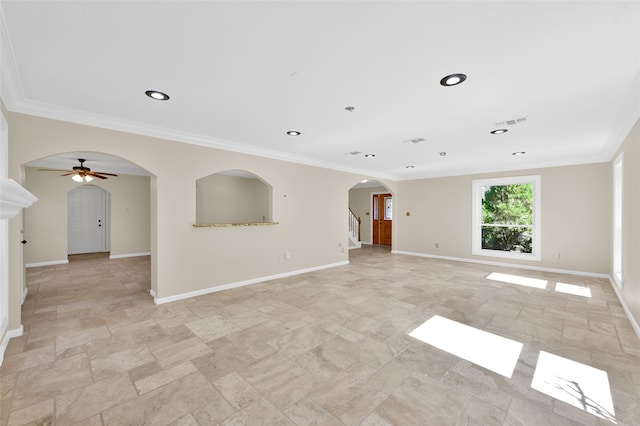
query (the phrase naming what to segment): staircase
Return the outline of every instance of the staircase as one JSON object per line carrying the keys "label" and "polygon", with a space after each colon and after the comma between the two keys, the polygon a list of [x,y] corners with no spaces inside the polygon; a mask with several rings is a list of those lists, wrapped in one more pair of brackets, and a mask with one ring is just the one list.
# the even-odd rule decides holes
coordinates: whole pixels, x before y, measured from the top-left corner
{"label": "staircase", "polygon": [[348,234],[349,240],[349,249],[361,248],[360,235],[360,229],[361,219],[355,215],[349,207],[349,230]]}

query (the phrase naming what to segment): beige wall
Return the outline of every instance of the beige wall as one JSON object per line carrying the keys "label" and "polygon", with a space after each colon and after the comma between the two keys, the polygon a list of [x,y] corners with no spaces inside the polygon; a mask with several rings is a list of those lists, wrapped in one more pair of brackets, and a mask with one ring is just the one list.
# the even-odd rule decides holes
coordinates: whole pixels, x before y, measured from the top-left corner
{"label": "beige wall", "polygon": [[355,188],[350,189],[349,194],[349,206],[356,216],[361,217],[361,241],[365,243],[372,243],[371,228],[371,221],[373,214],[371,204],[371,193],[379,193],[390,192],[388,189],[382,186],[377,187]]}
{"label": "beige wall", "polygon": [[270,204],[271,188],[258,178],[251,178],[221,174],[214,174],[198,180],[196,184],[197,208],[196,222],[200,224],[225,223],[246,223],[270,221]]}
{"label": "beige wall", "polygon": [[[35,168],[25,167],[25,187],[40,200],[24,212],[24,236],[28,243],[24,249],[24,260],[26,264],[61,261],[67,260],[67,198],[69,191],[81,185],[67,177],[60,177],[60,173],[41,171]],[[111,255],[118,256],[150,252],[150,190],[149,177],[126,175],[121,175],[101,181],[96,179],[90,184],[101,187],[111,194],[110,227]]]}
{"label": "beige wall", "polygon": [[[594,164],[519,171],[515,172],[472,175],[398,182],[398,191],[394,199],[397,225],[397,244],[393,250],[440,256],[475,259],[487,261],[526,264],[537,267],[562,269],[608,275],[610,269],[611,231],[611,194],[612,178],[608,162]],[[472,255],[471,239],[472,219],[472,180],[496,177],[533,175],[541,175],[541,218],[542,224],[541,247],[541,261],[509,261],[501,258]],[[560,253],[560,259],[556,259],[556,253]],[[440,248],[434,248],[437,242]]]}
{"label": "beige wall", "polygon": [[[640,247],[639,243],[640,237],[640,119],[626,138],[618,153],[624,152],[623,199],[623,236],[622,240],[623,246],[623,274],[624,284],[621,292],[625,303],[631,312],[636,322],[640,322]],[[613,269],[609,272],[613,277]],[[613,173],[611,168],[609,173]]]}
{"label": "beige wall", "polygon": [[[222,285],[348,261],[346,208],[348,204],[348,189],[367,176],[357,175],[165,140],[14,113],[8,115],[10,129],[11,173],[17,175],[25,163],[54,154],[79,150],[103,152],[129,160],[152,173],[150,197],[151,248],[152,254],[152,287],[161,298]],[[257,227],[231,228],[194,228],[196,213],[196,179],[228,169],[248,170],[268,182],[273,186],[273,219],[280,225]],[[291,252],[291,259],[281,260],[285,252]]]}

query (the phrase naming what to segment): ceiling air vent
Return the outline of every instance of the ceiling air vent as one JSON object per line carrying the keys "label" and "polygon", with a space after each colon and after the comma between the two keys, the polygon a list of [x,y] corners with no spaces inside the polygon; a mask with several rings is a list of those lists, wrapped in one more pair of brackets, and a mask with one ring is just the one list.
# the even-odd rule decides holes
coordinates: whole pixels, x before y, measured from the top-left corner
{"label": "ceiling air vent", "polygon": [[357,151],[353,151],[348,153],[350,155],[355,155],[353,156],[361,154],[363,152]]}
{"label": "ceiling air vent", "polygon": [[404,141],[404,143],[408,143],[417,144],[425,141],[426,140],[422,137],[417,137],[419,138],[415,138],[409,139]]}
{"label": "ceiling air vent", "polygon": [[495,123],[495,127],[502,127],[506,125],[510,126],[518,124],[522,124],[528,121],[528,116],[518,118]]}

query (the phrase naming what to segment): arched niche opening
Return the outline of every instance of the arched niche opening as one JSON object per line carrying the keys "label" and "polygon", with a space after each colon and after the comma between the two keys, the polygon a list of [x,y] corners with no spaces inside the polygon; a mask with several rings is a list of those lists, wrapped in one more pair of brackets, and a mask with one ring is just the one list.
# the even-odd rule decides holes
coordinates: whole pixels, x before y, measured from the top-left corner
{"label": "arched niche opening", "polygon": [[196,180],[196,226],[223,224],[267,224],[272,223],[272,186],[258,176],[248,171],[235,169],[231,169],[209,175]]}

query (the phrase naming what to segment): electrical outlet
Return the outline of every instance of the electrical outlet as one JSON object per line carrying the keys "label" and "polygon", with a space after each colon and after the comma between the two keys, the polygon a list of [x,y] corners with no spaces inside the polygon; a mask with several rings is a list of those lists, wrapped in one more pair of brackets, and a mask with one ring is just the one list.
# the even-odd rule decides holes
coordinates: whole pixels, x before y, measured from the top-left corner
{"label": "electrical outlet", "polygon": [[558,251],[555,255],[556,260],[560,260],[560,254]]}
{"label": "electrical outlet", "polygon": [[291,252],[287,251],[286,253],[285,251],[284,258],[286,259],[290,259],[291,257]]}

